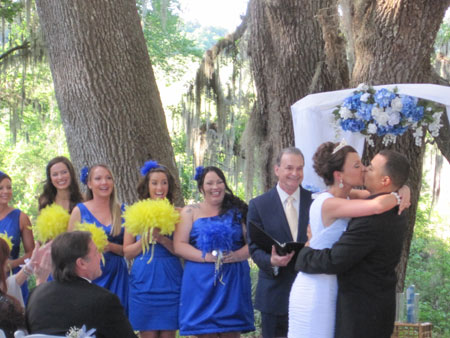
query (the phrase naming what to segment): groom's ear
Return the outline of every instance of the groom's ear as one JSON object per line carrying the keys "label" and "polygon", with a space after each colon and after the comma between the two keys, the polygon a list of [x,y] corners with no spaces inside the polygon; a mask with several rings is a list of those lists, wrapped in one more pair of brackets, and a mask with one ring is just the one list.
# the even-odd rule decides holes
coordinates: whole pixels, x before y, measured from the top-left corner
{"label": "groom's ear", "polygon": [[385,187],[386,187],[393,184],[392,180],[389,176],[385,175],[386,176],[382,176],[381,182],[384,188]]}

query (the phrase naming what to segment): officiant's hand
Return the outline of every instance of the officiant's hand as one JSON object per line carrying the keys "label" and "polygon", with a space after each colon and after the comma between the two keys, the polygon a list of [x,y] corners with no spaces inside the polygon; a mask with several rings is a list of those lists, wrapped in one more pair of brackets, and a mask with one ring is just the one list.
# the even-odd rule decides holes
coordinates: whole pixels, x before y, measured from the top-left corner
{"label": "officiant's hand", "polygon": [[290,261],[294,255],[295,253],[294,251],[284,256],[282,256],[278,255],[276,251],[275,246],[272,246],[272,250],[271,257],[270,261],[272,266],[278,266],[283,267],[287,266]]}

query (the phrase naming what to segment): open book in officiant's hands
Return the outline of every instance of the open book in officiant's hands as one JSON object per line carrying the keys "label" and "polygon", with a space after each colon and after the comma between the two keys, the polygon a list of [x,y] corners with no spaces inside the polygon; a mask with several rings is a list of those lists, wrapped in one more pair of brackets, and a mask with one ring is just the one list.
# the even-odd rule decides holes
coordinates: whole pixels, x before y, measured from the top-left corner
{"label": "open book in officiant's hands", "polygon": [[272,250],[272,246],[275,246],[276,251],[278,255],[283,256],[293,251],[297,253],[304,247],[305,243],[295,242],[291,242],[281,243],[275,239],[269,234],[263,230],[260,226],[250,221],[249,224],[249,233],[252,240],[259,247],[263,250],[270,254]]}

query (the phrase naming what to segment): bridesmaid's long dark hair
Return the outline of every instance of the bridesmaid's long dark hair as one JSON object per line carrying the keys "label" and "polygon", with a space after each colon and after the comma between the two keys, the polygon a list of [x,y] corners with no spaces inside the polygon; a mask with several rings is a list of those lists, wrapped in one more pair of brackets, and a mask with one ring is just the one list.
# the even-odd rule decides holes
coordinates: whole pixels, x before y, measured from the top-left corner
{"label": "bridesmaid's long dark hair", "polygon": [[234,195],[230,188],[228,186],[224,174],[220,168],[213,166],[203,167],[203,171],[197,182],[198,188],[200,192],[203,192],[203,186],[206,174],[211,171],[215,172],[224,183],[225,187],[225,195],[220,208],[220,214],[223,214],[229,210],[235,208],[241,213],[244,224],[246,223],[246,219],[248,210],[248,205],[238,197]]}
{"label": "bridesmaid's long dark hair", "polygon": [[70,175],[71,181],[69,188],[70,193],[69,214],[75,206],[83,200],[77,180],[74,168],[70,160],[63,156],[58,156],[49,161],[46,168],[46,182],[45,180],[43,191],[38,200],[40,210],[51,204],[55,201],[57,190],[51,181],[51,175],[50,171],[52,166],[58,163],[64,163],[68,169]]}

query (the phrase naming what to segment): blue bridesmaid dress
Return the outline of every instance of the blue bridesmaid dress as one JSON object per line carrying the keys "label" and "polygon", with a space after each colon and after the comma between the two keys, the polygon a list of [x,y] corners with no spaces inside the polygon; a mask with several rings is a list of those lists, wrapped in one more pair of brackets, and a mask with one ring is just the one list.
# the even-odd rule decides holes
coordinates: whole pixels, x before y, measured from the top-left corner
{"label": "blue bridesmaid dress", "polygon": [[[20,252],[21,230],[20,232],[20,217],[21,211],[18,209],[14,209],[3,218],[0,222],[0,233],[7,233],[8,237],[12,237],[12,241],[13,245],[10,255],[10,259],[18,259]],[[25,282],[21,287],[23,298],[26,305],[28,296],[28,285],[26,280]],[[13,271],[14,274],[18,272],[22,268],[18,267],[14,268]]]}
{"label": "blue bridesmaid dress", "polygon": [[[104,253],[104,264],[101,262],[102,275],[93,281],[94,284],[101,286],[109,290],[118,296],[128,315],[128,271],[126,262],[124,257],[109,251]],[[112,243],[123,245],[124,228],[121,229],[121,233],[117,236],[111,236],[110,233],[113,225],[104,225],[98,221],[95,217],[86,207],[83,203],[76,204],[80,210],[81,218],[81,223],[85,223],[96,224],[96,226],[102,228],[108,236],[108,241]]]}
{"label": "blue bridesmaid dress", "polygon": [[[129,307],[129,318],[134,330],[141,331],[166,330],[176,330],[179,328],[178,313],[181,283],[183,271],[181,263],[179,258],[175,256],[161,244],[152,244],[145,254],[142,253],[135,257],[130,274]],[[150,263],[148,263],[152,253],[152,247],[153,245],[153,257]],[[135,239],[139,240],[140,236]]]}
{"label": "blue bridesmaid dress", "polygon": [[[182,283],[180,303],[180,336],[227,332],[247,332],[255,330],[251,291],[250,268],[247,260],[239,262],[223,264],[219,270],[215,272],[215,263],[201,263],[186,260]],[[219,222],[223,225],[225,231],[231,228],[233,241],[232,250],[236,251],[245,245],[242,234],[241,215],[232,209],[221,215],[210,217],[200,218],[194,221],[190,235],[190,243],[198,249],[197,240],[200,236],[205,236],[211,224]]]}

